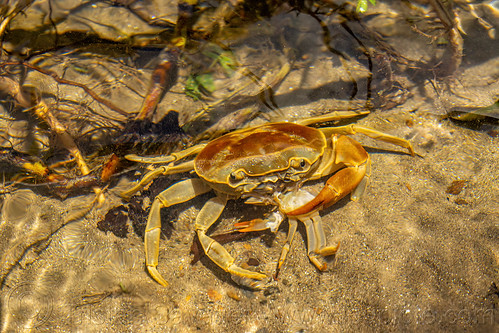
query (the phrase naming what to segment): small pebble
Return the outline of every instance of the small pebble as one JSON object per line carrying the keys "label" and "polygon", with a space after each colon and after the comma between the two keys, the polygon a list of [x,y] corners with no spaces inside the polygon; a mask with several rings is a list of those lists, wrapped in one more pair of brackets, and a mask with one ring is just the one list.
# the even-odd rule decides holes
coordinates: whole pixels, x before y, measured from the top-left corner
{"label": "small pebble", "polygon": [[447,187],[446,193],[450,194],[455,195],[459,194],[463,189],[464,188],[467,181],[465,180],[454,180],[448,188]]}
{"label": "small pebble", "polygon": [[222,295],[217,291],[213,289],[209,289],[207,292],[207,294],[211,301],[216,302],[221,300],[222,299]]}
{"label": "small pebble", "polygon": [[241,299],[240,295],[236,291],[230,290],[228,291],[227,292],[227,296],[237,301],[240,301]]}
{"label": "small pebble", "polygon": [[250,266],[258,266],[260,263],[258,259],[254,258],[250,258],[247,260],[247,264]]}

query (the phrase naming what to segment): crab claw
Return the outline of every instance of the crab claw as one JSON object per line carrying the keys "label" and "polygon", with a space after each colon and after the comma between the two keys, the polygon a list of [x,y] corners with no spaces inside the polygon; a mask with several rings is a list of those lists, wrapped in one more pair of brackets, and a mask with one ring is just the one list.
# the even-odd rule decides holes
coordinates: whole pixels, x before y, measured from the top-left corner
{"label": "crab claw", "polygon": [[234,226],[234,230],[241,232],[246,232],[259,231],[267,229],[268,227],[263,219],[253,219],[253,220],[235,223]]}
{"label": "crab claw", "polygon": [[241,222],[234,224],[234,230],[241,232],[245,232],[258,231],[269,229],[273,232],[276,232],[284,218],[282,214],[278,212],[273,212],[270,216],[264,219],[255,219],[248,221]]}
{"label": "crab claw", "polygon": [[367,153],[360,144],[348,137],[344,136],[333,137],[334,153],[335,164],[345,166],[330,177],[325,186],[315,198],[306,204],[290,212],[285,213],[289,216],[296,216],[309,214],[315,212],[331,205],[337,202],[348,194],[352,192],[352,199],[355,200],[361,195],[365,188],[370,174],[370,159]]}
{"label": "crab claw", "polygon": [[354,190],[361,181],[365,174],[365,170],[360,170],[357,168],[346,168],[339,171],[327,181],[326,185],[314,199],[301,207],[300,207],[286,214],[290,216],[295,216],[302,215],[320,210],[335,203]]}

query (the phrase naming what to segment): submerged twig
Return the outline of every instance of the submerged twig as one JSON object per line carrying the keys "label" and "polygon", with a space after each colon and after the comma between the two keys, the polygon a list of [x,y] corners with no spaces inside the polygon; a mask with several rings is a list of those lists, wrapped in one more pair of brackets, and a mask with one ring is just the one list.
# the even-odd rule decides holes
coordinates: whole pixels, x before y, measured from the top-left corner
{"label": "submerged twig", "polygon": [[0,64],[0,68],[7,66],[24,66],[30,69],[37,71],[54,79],[57,83],[61,84],[65,84],[75,86],[84,90],[88,94],[95,100],[100,103],[106,106],[110,109],[124,116],[128,117],[129,113],[123,110],[109,101],[102,98],[97,94],[85,85],[78,82],[73,81],[65,79],[60,77],[55,73],[49,70],[44,69],[29,63],[20,61],[12,61],[8,62],[4,62]]}

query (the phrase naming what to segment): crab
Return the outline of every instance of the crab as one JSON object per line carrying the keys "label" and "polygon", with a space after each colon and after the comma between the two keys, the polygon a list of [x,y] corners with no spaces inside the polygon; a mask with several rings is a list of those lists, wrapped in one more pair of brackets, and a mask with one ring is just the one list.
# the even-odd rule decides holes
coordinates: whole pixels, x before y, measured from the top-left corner
{"label": "crab", "polygon": [[[122,193],[123,198],[128,199],[159,176],[193,171],[197,177],[184,180],[174,184],[156,196],[151,206],[145,231],[145,250],[147,270],[154,280],[164,286],[169,285],[157,269],[158,263],[161,226],[160,209],[191,200],[197,196],[212,191],[216,194],[205,203],[197,216],[194,227],[205,254],[217,265],[230,274],[234,281],[242,285],[256,287],[268,275],[245,269],[237,265],[233,256],[219,243],[208,235],[207,231],[219,218],[229,199],[244,199],[246,204],[275,206],[275,212],[266,218],[236,223],[235,230],[245,232],[269,229],[275,233],[283,220],[288,219],[289,226],[288,234],[277,264],[277,272],[281,268],[290,249],[299,220],[305,225],[309,260],[321,271],[327,270],[326,258],[335,254],[339,247],[339,243],[328,247],[319,212],[351,193],[351,200],[358,200],[365,190],[370,174],[370,157],[361,144],[347,136],[358,133],[405,148],[414,157],[414,151],[409,141],[355,123],[344,126],[317,128],[308,125],[355,117],[369,112],[343,111],[291,122],[274,122],[234,131],[205,144],[199,144],[168,156],[148,157],[128,155],[127,159],[143,163],[164,164],[152,170],[130,189]],[[300,188],[303,183],[321,178],[331,175],[320,192],[316,196]],[[181,163],[174,162],[191,158]]]}

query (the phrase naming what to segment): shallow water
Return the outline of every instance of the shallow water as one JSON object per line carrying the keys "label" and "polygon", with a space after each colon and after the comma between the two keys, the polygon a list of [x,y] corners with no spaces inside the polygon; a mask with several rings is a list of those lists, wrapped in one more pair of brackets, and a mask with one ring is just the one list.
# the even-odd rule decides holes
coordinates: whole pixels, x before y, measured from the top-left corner
{"label": "shallow water", "polygon": [[[255,18],[249,9],[244,22],[231,11],[205,12],[194,27],[192,42],[179,55],[179,78],[161,100],[152,120],[158,121],[171,110],[178,112],[179,126],[186,135],[178,136],[175,128],[162,138],[156,132],[149,136],[160,144],[148,149],[148,142],[128,148],[138,154],[177,150],[233,129],[273,121],[305,118],[335,111],[372,109],[370,114],[356,122],[411,141],[418,156],[412,157],[401,148],[359,135],[354,136],[369,152],[372,162],[370,182],[361,200],[354,202],[346,198],[321,212],[329,244],[342,243],[327,272],[320,272],[308,261],[305,230],[301,225],[278,279],[259,292],[237,286],[230,276],[205,257],[191,266],[195,216],[212,194],[164,210],[158,269],[170,285],[162,288],[145,272],[143,236],[148,209],[153,196],[177,181],[196,176],[183,173],[158,179],[142,196],[125,203],[119,195],[148,170],[128,163],[108,183],[71,188],[70,193],[49,185],[45,179],[26,179],[11,187],[13,178],[27,173],[12,161],[16,153],[37,156],[47,165],[71,158],[48,126],[7,97],[0,104],[2,136],[2,160],[5,182],[1,196],[0,244],[1,332],[44,331],[120,332],[124,331],[179,332],[201,331],[272,332],[385,331],[495,331],[499,325],[499,224],[499,154],[497,118],[493,115],[470,127],[445,117],[453,108],[479,108],[495,104],[499,95],[499,43],[492,30],[499,27],[499,19],[490,1],[473,9],[490,28],[461,8],[463,57],[458,59],[437,19],[429,7],[381,0],[357,21],[340,8],[330,13],[326,6],[318,15],[294,11],[285,5],[270,9],[272,17]],[[92,97],[86,90],[27,67],[24,85],[35,87],[82,151],[91,170],[98,170],[113,150],[123,155],[116,146],[129,116],[137,114],[148,91],[151,76],[177,18],[177,5],[156,0],[143,4],[51,2],[51,15],[45,1],[28,5],[24,15],[15,16],[4,36],[5,62],[22,59],[61,78],[87,86],[115,109]],[[265,232],[224,244],[237,261],[272,276],[288,229],[285,222],[276,234]],[[261,217],[268,208],[230,200],[214,232],[228,231],[235,222]],[[197,101],[183,93],[190,75],[210,74],[215,88],[210,94],[199,93]],[[237,62],[232,73],[205,54],[220,51],[215,42],[225,45]],[[124,235],[102,222],[111,209],[125,204]],[[100,207],[92,204],[94,187],[104,188],[105,200]],[[77,166],[72,164],[55,169],[68,177],[81,173]],[[23,74],[18,65],[1,74],[18,80]],[[311,183],[310,191],[320,191],[323,181]],[[316,18],[321,19],[330,36],[326,38]],[[205,31],[213,32],[211,41],[202,40]],[[222,22],[214,19],[222,14],[228,15]],[[59,37],[54,42],[54,25]]]}

